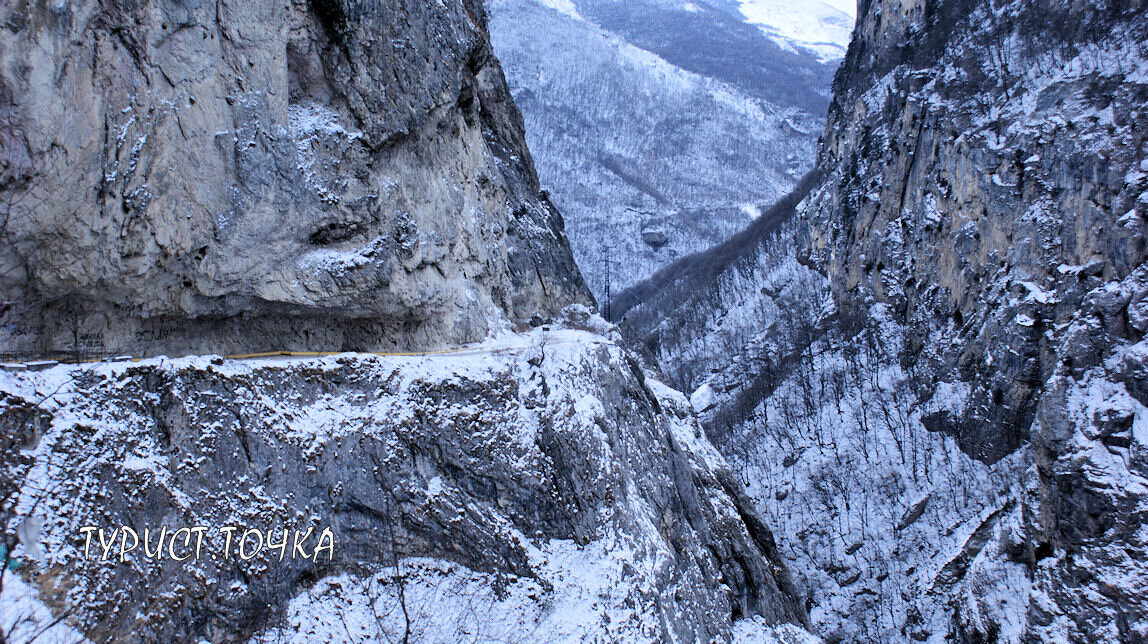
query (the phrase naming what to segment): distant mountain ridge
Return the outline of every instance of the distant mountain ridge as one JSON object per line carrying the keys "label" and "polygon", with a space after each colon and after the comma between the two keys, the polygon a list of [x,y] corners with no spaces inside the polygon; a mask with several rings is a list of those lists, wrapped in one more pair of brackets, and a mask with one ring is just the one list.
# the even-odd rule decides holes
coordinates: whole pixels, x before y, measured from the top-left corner
{"label": "distant mountain ridge", "polygon": [[614,294],[678,259],[723,242],[793,188],[798,179],[811,169],[828,104],[834,64],[824,64],[815,52],[778,43],[757,25],[748,23],[735,2],[682,2],[674,0],[490,0],[492,43],[506,70],[514,97],[524,115],[528,141],[543,185],[563,215],[575,258],[595,297],[602,302],[608,276]]}

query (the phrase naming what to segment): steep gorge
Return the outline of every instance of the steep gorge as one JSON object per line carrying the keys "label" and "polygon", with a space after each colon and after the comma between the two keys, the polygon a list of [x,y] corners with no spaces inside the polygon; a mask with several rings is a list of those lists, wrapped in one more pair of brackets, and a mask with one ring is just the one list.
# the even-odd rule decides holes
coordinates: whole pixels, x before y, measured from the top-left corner
{"label": "steep gorge", "polygon": [[557,3],[547,0],[488,0],[493,44],[526,121],[527,135],[544,187],[562,210],[575,258],[594,296],[604,302],[607,277],[615,293],[644,279],[679,258],[720,243],[746,225],[758,211],[784,195],[813,164],[818,136],[823,127],[834,66],[840,57],[822,62],[814,53],[784,48],[755,25],[746,23],[735,6],[678,1],[612,0]]}
{"label": "steep gorge", "polygon": [[[490,48],[481,3],[468,1],[112,2],[11,2],[0,17],[0,142],[7,155],[0,180],[1,354],[21,360],[60,353],[72,359],[132,354],[143,359],[52,366],[5,363],[0,375],[0,641],[22,642],[40,635],[80,641],[452,641],[463,638],[648,641],[803,638],[808,620],[768,530],[698,426],[685,398],[642,371],[611,327],[594,314],[556,211],[539,189],[519,116]],[[148,554],[157,534],[188,535],[202,526],[208,541],[193,555],[172,540],[161,555]],[[317,357],[225,358],[219,355],[272,349],[347,353]],[[228,526],[263,534],[254,553],[223,545]],[[87,527],[125,546],[129,528],[148,543],[117,558]],[[311,529],[310,557],[269,547]],[[315,536],[326,529],[334,542],[321,558]]]}
{"label": "steep gorge", "polygon": [[1148,205],[1148,25],[1141,2],[876,2],[860,2],[857,31],[840,71],[813,184],[740,242],[682,262],[705,270],[668,269],[614,304],[626,330],[644,342],[672,385],[688,390],[704,424],[779,534],[780,548],[811,605],[815,629],[829,640],[1137,641],[1147,636],[1144,516],[1148,487],[1144,350],[1146,283],[1144,210]]}
{"label": "steep gorge", "polygon": [[[642,640],[798,637],[805,623],[830,641],[1136,641],[1148,638],[1148,466],[1148,270],[1144,266],[1144,208],[1148,208],[1148,23],[1141,0],[1073,2],[862,0],[854,40],[838,76],[817,168],[792,195],[723,246],[670,267],[616,301],[623,331],[641,340],[675,392],[641,367],[612,331],[591,313],[556,212],[538,191],[519,118],[489,48],[477,2],[292,2],[286,11],[261,2],[21,2],[3,17],[3,52],[0,74],[0,141],[8,156],[0,179],[5,353],[203,353],[207,356],[9,373],[0,376],[1,491],[6,546],[26,519],[42,520],[42,557],[21,543],[19,579],[76,632],[96,641],[385,639],[412,629],[428,640],[474,635]],[[274,529],[332,526],[341,549],[331,561],[100,562],[81,557],[81,526],[239,523]],[[445,356],[346,356],[232,362],[209,354],[270,347],[327,350],[451,347],[485,341]],[[537,314],[555,323],[528,332],[518,323]]]}

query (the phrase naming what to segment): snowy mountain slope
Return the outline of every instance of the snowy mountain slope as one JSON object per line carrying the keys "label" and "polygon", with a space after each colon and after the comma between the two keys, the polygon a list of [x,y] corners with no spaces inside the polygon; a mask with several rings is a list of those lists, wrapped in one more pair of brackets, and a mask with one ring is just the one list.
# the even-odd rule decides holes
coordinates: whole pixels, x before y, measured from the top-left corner
{"label": "snowy mountain slope", "polygon": [[[401,585],[408,609],[411,641],[439,642],[478,641],[584,642],[605,639],[612,641],[647,641],[655,630],[649,628],[650,614],[639,614],[625,605],[616,590],[633,582],[629,545],[609,537],[583,548],[573,543],[548,543],[536,552],[540,572],[554,587],[548,592],[534,580],[475,572],[450,562],[430,559],[403,560]],[[339,641],[349,636],[355,641],[385,641],[407,631],[407,619],[399,608],[399,579],[392,569],[373,576],[355,577],[347,575],[326,579],[292,601],[284,624],[253,639],[252,643]],[[793,624],[770,625],[760,617],[736,620],[729,634],[730,641],[770,644],[816,644],[820,640]]]}
{"label": "snowy mountain slope", "polygon": [[761,26],[775,41],[795,49],[801,48],[814,51],[824,62],[843,58],[848,46],[854,23],[855,3],[847,1],[841,2],[820,2],[816,0],[797,2],[790,0],[741,0],[738,9],[748,22]]}
{"label": "snowy mountain slope", "polygon": [[764,34],[759,26],[747,23],[740,13],[734,15],[705,3],[658,0],[636,0],[625,2],[613,0],[578,0],[579,11],[585,17],[605,29],[683,69],[736,86],[750,96],[778,105],[798,107],[820,117],[831,91],[824,81],[831,79],[835,66],[822,64],[814,55],[781,46]]}
{"label": "snowy mountain slope", "polygon": [[[772,354],[761,344],[774,342],[772,321],[780,315],[783,307],[794,320],[819,316],[825,280],[797,262],[793,248],[796,233],[795,214],[800,202],[821,179],[813,172],[799,182],[797,189],[762,213],[750,226],[716,247],[678,261],[656,273],[652,278],[617,295],[612,301],[612,315],[621,321],[621,328],[650,352],[671,385],[691,393],[716,369],[715,358],[724,367],[732,367]],[[787,298],[784,304],[773,302],[784,292]]]}
{"label": "snowy mountain slope", "polygon": [[[811,609],[815,631],[829,640],[938,641],[954,633],[995,634],[1004,641],[1024,641],[1034,633],[1058,641],[1080,631],[1067,617],[1032,618],[1074,597],[1071,615],[1102,614],[1107,602],[1064,595],[1064,559],[1047,559],[1039,566],[1041,548],[1035,526],[1044,502],[1041,448],[1027,446],[990,465],[968,456],[959,437],[933,431],[938,415],[961,417],[969,412],[970,384],[941,382],[921,363],[906,362],[901,349],[909,345],[911,334],[886,305],[874,305],[861,318],[842,314],[833,301],[830,282],[799,262],[795,222],[790,219],[720,267],[712,286],[695,290],[686,279],[627,312],[629,333],[639,324],[657,324],[644,338],[668,379],[694,392],[690,400],[703,425],[778,534],[779,547]],[[1067,442],[1072,459],[1097,463],[1089,488],[1124,492],[1090,501],[1113,509],[1111,533],[1075,551],[1090,559],[1110,592],[1135,593],[1144,583],[1135,563],[1140,490],[1148,490],[1148,474],[1137,456],[1148,436],[1135,434],[1148,411],[1127,389],[1110,382],[1123,357],[1117,352],[1105,368],[1093,370],[1062,394],[1064,402],[1049,418],[1070,418],[1078,433]],[[1117,641],[1123,631],[1101,618],[1087,627]],[[669,306],[673,311],[660,320],[648,306]],[[935,387],[923,402],[917,392],[924,382]],[[944,337],[940,328],[924,340],[926,347]],[[1066,482],[1077,475],[1063,469]],[[1136,604],[1119,602],[1122,611]]]}
{"label": "snowy mountain slope", "polygon": [[1005,637],[1015,639],[1025,622],[1024,589],[1031,585],[1022,561],[981,555],[1007,550],[1016,559],[1026,467],[1032,464],[1031,452],[1020,453],[991,468],[964,454],[956,439],[924,430],[922,418],[941,410],[958,414],[968,392],[960,387],[940,388],[927,407],[918,405],[911,387],[925,376],[903,366],[888,348],[904,345],[904,330],[879,306],[864,320],[843,321],[834,303],[829,281],[798,261],[797,223],[792,211],[775,213],[778,223],[735,248],[707,259],[713,278],[700,288],[690,278],[696,269],[649,292],[626,311],[626,330],[640,335],[669,380],[686,389],[703,426],[728,459],[741,483],[777,529],[779,548],[810,608],[815,630],[829,641],[901,641],[951,632],[951,603],[964,602],[984,614],[979,624],[1012,624]]}
{"label": "snowy mountain slope", "polygon": [[757,211],[783,195],[812,164],[816,137],[821,129],[832,69],[807,56],[784,52],[754,28],[712,8],[701,18],[679,7],[634,3],[544,3],[534,0],[498,0],[489,3],[492,38],[526,122],[526,133],[544,186],[562,212],[577,262],[596,296],[602,298],[607,257],[615,292],[647,276],[660,266],[724,240],[747,223]]}
{"label": "snowy mountain slope", "polygon": [[[754,519],[721,456],[702,438],[684,396],[644,376],[614,341],[590,331],[555,329],[505,337],[450,355],[381,358],[353,353],[329,358],[228,361],[207,357],[70,367],[2,376],[3,420],[27,447],[20,460],[5,464],[5,480],[24,481],[12,512],[42,520],[41,553],[18,547],[19,575],[53,606],[68,608],[68,623],[94,640],[163,640],[196,637],[235,641],[283,623],[322,623],[325,601],[370,602],[380,613],[366,625],[396,635],[395,584],[402,583],[421,630],[430,614],[443,637],[456,628],[526,637],[541,632],[560,642],[600,637],[638,642],[721,637],[737,619],[761,615],[767,625],[805,620],[765,526]],[[222,535],[208,532],[202,556],[181,563],[129,549],[125,563],[86,554],[82,525],[144,528],[236,525],[265,531],[269,546],[284,530],[331,529],[334,550],[308,558],[257,548],[244,557],[226,551]]]}
{"label": "snowy mountain slope", "polygon": [[811,615],[817,631],[829,640],[942,641],[954,632],[994,634],[1003,641],[1024,641],[1032,583],[1023,537],[1027,519],[1023,502],[1031,482],[1032,454],[1023,449],[990,466],[967,456],[954,438],[924,430],[930,412],[962,412],[966,389],[941,385],[928,405],[919,405],[911,390],[923,376],[882,355],[881,347],[904,341],[901,328],[888,322],[886,311],[874,308],[868,328],[850,339],[832,331],[797,353],[788,375],[758,389],[765,396],[755,405],[742,401],[745,416],[730,414],[730,408],[715,412],[711,423],[727,429],[722,441],[759,508],[785,531],[780,545],[795,572],[798,585],[815,607]]}
{"label": "snowy mountain slope", "polygon": [[822,175],[787,225],[767,228],[732,254],[695,257],[706,279],[691,282],[688,275],[636,289],[643,297],[625,306],[627,331],[644,340],[671,383],[689,389],[704,426],[778,531],[780,548],[810,604],[816,631],[832,641],[1138,641],[1148,636],[1144,523],[1148,490],[1143,301],[1148,301],[1143,218],[1148,170],[1143,106],[1148,98],[1148,21],[1129,3],[1045,3],[1018,1],[994,5],[950,0],[914,10],[896,2],[868,2],[838,79],[818,168]]}

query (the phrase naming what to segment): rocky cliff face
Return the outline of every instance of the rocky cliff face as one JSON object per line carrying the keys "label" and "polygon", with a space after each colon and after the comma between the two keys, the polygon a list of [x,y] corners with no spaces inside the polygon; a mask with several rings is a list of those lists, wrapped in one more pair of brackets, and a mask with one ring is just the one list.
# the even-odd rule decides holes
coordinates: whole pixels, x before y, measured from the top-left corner
{"label": "rocky cliff face", "polygon": [[917,399],[927,401],[949,383],[967,388],[961,407],[923,416],[924,427],[953,434],[967,453],[991,465],[1030,440],[1032,461],[1022,502],[1032,587],[1027,604],[1027,632],[1045,637],[1141,639],[1148,626],[1143,598],[1145,553],[1142,535],[1145,443],[1141,361],[1145,324],[1141,302],[1147,295],[1143,212],[1148,205],[1148,48],[1148,25],[1141,2],[1037,3],[1019,1],[1000,4],[875,2],[864,8],[858,38],[839,74],[821,166],[835,169],[828,188],[809,211],[811,259],[826,271],[843,307],[884,303],[907,332],[897,351],[903,364],[928,376],[912,385]]}
{"label": "rocky cliff face", "polygon": [[990,460],[1017,448],[1032,420],[1041,387],[1064,357],[1068,368],[1082,370],[1097,365],[1109,344],[1138,337],[1140,331],[1118,324],[1096,343],[1063,333],[1097,286],[1126,279],[1145,259],[1142,203],[1145,114],[1144,22],[1136,16],[1137,2],[1046,6],[1019,2],[992,9],[958,1],[936,4],[872,4],[859,22],[859,40],[847,57],[838,80],[821,166],[834,169],[834,187],[810,213],[812,260],[827,271],[842,302],[853,291],[887,304],[911,327],[918,348],[934,329],[942,332],[927,345],[932,370],[974,384],[970,412],[963,420],[937,418],[937,424],[959,434],[970,453]]}
{"label": "rocky cliff face", "polygon": [[[410,623],[420,641],[451,641],[466,633],[506,639],[541,632],[565,642],[600,638],[631,641],[702,640],[727,637],[736,619],[764,620],[750,631],[768,635],[765,623],[802,623],[805,618],[768,529],[757,519],[722,459],[703,437],[683,396],[644,376],[624,351],[600,334],[567,330],[508,336],[468,352],[437,357],[378,358],[352,354],[324,359],[238,362],[198,358],[54,370],[4,381],[3,421],[26,448],[21,458],[4,466],[7,478],[25,481],[17,514],[41,517],[44,556],[32,577],[42,598],[94,641],[242,641],[255,634],[270,642],[287,637],[344,641],[400,639]],[[121,562],[119,541],[106,562],[95,536],[89,554],[81,528],[88,525],[152,530],[147,546],[155,549],[159,527],[208,526],[201,555],[185,561],[147,557],[141,546]],[[238,533],[228,558],[219,526],[261,529],[269,547],[259,550],[253,535],[240,553]],[[284,534],[315,528],[300,555],[268,549]],[[314,554],[325,527],[333,532],[333,553]],[[359,632],[341,630],[336,613]]]}
{"label": "rocky cliff face", "polygon": [[736,253],[702,258],[716,286],[695,294],[686,278],[655,298],[664,304],[627,313],[628,325],[649,344],[673,383],[690,388],[706,429],[720,445],[775,528],[819,631],[830,639],[1137,641],[1147,636],[1143,517],[1147,487],[1144,387],[1145,209],[1148,205],[1148,154],[1144,106],[1148,101],[1148,25],[1140,2],[1004,3],[875,1],[860,3],[858,31],[838,75],[818,167],[824,176],[798,206],[794,228],[771,228]]}
{"label": "rocky cliff face", "polygon": [[[517,113],[487,40],[481,7],[475,2],[20,3],[4,9],[0,63],[0,142],[7,153],[2,177],[3,353],[188,353],[208,356],[0,372],[0,639],[22,641],[40,633],[99,641],[452,641],[484,638],[634,641],[801,638],[807,619],[770,534],[702,432],[682,395],[646,377],[604,322],[579,303],[589,301],[554,208],[539,192]],[[214,354],[269,348],[331,350],[453,345],[487,340],[446,354],[348,354],[312,359],[227,360]],[[558,321],[529,333],[513,323],[536,314]]]}
{"label": "rocky cliff face", "polygon": [[586,296],[566,244],[560,216],[540,193],[517,112],[489,46],[481,3],[296,1],[280,5],[246,2],[21,2],[3,9],[0,37],[0,140],[6,153],[0,190],[0,298],[7,302],[2,345],[16,353],[231,352],[271,349],[357,349],[434,346],[481,339],[507,320],[551,313]]}

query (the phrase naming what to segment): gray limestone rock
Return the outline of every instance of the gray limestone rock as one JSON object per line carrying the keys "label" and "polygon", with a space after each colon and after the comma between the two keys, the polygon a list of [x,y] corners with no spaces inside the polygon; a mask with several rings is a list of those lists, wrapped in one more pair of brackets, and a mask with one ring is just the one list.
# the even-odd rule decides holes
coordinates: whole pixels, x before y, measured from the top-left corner
{"label": "gray limestone rock", "polygon": [[74,2],[6,5],[0,20],[0,140],[9,153],[0,184],[0,297],[8,303],[0,338],[5,353],[97,355],[430,347],[481,339],[503,323],[589,299],[570,254],[560,217],[540,192],[517,111],[489,45],[481,2],[425,3],[417,0],[245,2]]}

